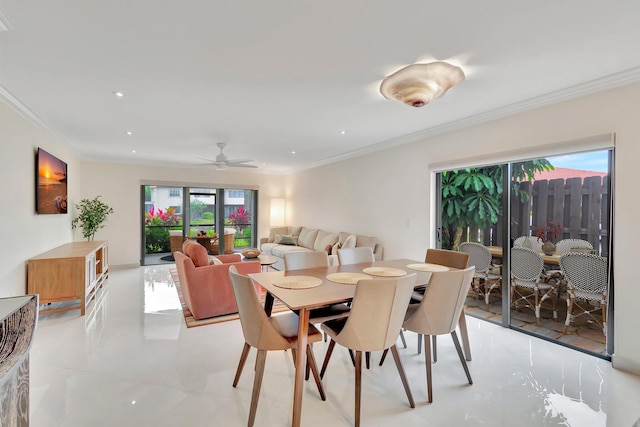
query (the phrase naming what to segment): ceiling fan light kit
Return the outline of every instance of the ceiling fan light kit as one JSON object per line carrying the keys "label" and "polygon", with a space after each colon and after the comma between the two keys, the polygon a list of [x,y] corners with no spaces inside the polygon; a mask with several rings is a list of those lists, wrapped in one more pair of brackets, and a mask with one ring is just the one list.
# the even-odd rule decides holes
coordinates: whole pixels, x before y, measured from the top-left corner
{"label": "ceiling fan light kit", "polygon": [[453,86],[465,79],[465,74],[461,68],[442,61],[437,61],[425,64],[413,64],[405,67],[386,77],[383,80],[380,86],[380,91],[383,96],[388,99],[396,99],[410,106],[417,107],[421,107],[442,96]]}

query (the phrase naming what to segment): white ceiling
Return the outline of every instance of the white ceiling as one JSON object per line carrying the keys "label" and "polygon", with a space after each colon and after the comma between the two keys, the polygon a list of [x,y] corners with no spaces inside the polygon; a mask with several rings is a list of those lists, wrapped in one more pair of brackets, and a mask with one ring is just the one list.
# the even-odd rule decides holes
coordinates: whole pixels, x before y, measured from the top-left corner
{"label": "white ceiling", "polygon": [[[640,79],[640,1],[540,0],[531,3],[511,0],[397,1],[354,0],[242,1],[184,0],[177,2],[142,0],[0,0],[0,98],[39,121],[83,159],[187,166],[203,163],[201,157],[216,158],[216,142],[227,142],[225,152],[230,159],[249,158],[264,172],[288,172],[408,141],[415,137],[504,115]],[[430,60],[447,60],[462,67],[468,77],[439,100],[417,109],[383,98],[377,90],[382,77],[407,64]],[[126,93],[123,98],[114,97],[114,90]]]}

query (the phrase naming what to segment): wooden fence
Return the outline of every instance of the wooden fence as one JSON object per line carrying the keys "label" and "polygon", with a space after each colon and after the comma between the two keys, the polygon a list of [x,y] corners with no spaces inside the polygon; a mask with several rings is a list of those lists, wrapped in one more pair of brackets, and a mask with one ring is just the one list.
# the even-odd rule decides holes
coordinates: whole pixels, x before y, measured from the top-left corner
{"label": "wooden fence", "polygon": [[[559,223],[563,229],[554,241],[570,238],[588,240],[599,255],[608,256],[609,248],[610,195],[608,177],[592,176],[594,177],[544,180],[537,180],[532,183],[523,181],[519,188],[529,196],[526,202],[521,202],[519,198],[513,197],[511,201],[511,221],[510,232],[513,239],[523,235],[530,235],[539,227],[545,227],[549,221]],[[497,223],[483,230],[468,229],[468,240],[481,242],[486,245],[502,245],[502,216]],[[464,235],[463,241],[467,240]]]}

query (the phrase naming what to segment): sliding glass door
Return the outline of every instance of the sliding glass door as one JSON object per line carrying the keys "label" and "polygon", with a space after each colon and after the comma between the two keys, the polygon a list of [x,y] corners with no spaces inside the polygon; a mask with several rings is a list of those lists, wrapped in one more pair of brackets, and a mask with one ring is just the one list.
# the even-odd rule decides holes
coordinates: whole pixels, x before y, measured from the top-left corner
{"label": "sliding glass door", "polygon": [[[467,299],[466,312],[471,315],[605,357],[612,353],[610,307],[613,284],[609,273],[611,237],[611,173],[613,152],[608,150],[526,160],[512,163],[445,171],[438,174],[439,190],[439,242],[443,248],[464,251],[470,253],[470,263],[476,265],[477,274]],[[577,288],[583,277],[571,275],[569,263],[585,263],[583,269],[604,268],[604,279],[600,280],[601,289],[590,295]],[[565,253],[572,253],[567,261],[560,261]]]}
{"label": "sliding glass door", "polygon": [[257,245],[257,237],[255,229],[257,206],[257,190],[241,189],[169,187],[146,185],[141,188],[142,200],[142,221],[143,225],[141,265],[150,265],[173,261],[172,252],[181,249],[184,239],[192,239],[205,246],[209,254],[231,254]]}

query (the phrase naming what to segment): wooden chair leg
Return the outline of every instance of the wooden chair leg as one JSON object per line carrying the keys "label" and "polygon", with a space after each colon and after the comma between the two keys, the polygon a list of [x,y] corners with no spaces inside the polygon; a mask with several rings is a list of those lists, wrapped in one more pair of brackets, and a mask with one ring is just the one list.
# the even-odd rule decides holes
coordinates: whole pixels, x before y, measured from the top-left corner
{"label": "wooden chair leg", "polygon": [[437,336],[435,335],[433,335],[431,339],[432,343],[432,349],[433,359],[433,363],[436,363],[437,361]]}
{"label": "wooden chair leg", "polygon": [[236,387],[238,383],[243,369],[248,356],[250,350],[250,346],[249,344],[245,342],[238,365],[233,383],[233,387]]}
{"label": "wooden chair leg", "polygon": [[381,359],[379,363],[379,366],[382,366],[387,355],[388,351],[388,349],[385,349],[382,354]]}
{"label": "wooden chair leg", "polygon": [[432,377],[431,354],[431,341],[429,335],[424,335],[425,355],[426,372],[427,382],[427,387],[428,399],[429,403],[433,403],[432,388]]}
{"label": "wooden chair leg", "polygon": [[307,345],[307,365],[311,370],[322,401],[326,401],[326,397],[321,381],[317,368],[315,357],[312,349],[310,345]]}
{"label": "wooden chair leg", "polygon": [[256,369],[252,394],[250,410],[248,423],[248,427],[254,426],[255,419],[261,386],[264,372],[267,350],[258,350],[256,361]]}
{"label": "wooden chair leg", "polygon": [[464,370],[466,374],[469,384],[473,384],[468,367],[461,348],[455,329],[451,334],[456,350],[457,351]]}
{"label": "wooden chair leg", "polygon": [[362,365],[362,351],[356,351],[355,354],[355,426],[358,427],[360,426],[361,402],[361,387]]}
{"label": "wooden chair leg", "polygon": [[336,344],[334,340],[331,340],[327,349],[327,350],[323,363],[320,373],[320,378],[322,379],[323,378],[330,358],[334,349],[335,345]]}
{"label": "wooden chair leg", "polygon": [[391,351],[398,371],[406,393],[411,408],[415,408],[415,404],[409,384],[402,364],[398,352],[397,347],[395,344],[391,347]]}

